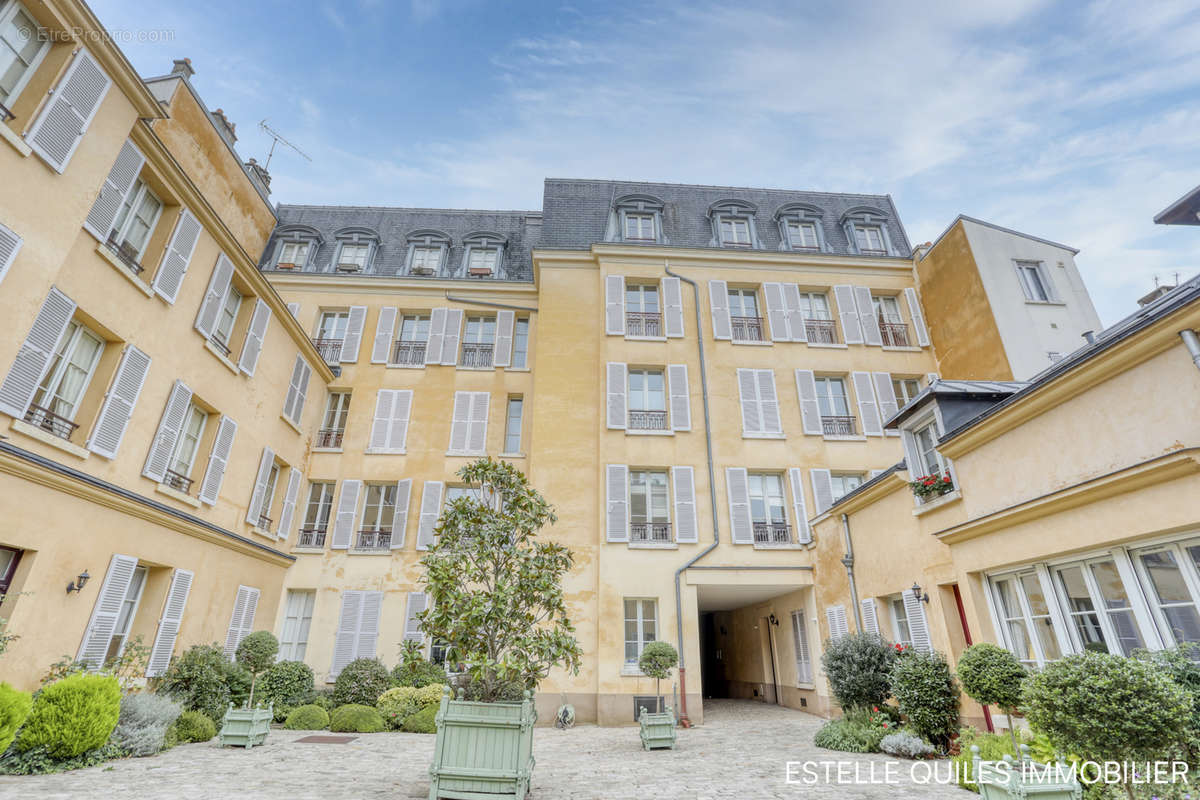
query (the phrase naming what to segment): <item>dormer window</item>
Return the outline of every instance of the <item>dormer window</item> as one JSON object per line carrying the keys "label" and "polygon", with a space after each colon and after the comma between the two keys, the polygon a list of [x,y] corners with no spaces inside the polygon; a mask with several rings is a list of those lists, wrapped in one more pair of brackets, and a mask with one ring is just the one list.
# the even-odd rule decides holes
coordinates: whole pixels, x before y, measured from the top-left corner
{"label": "dormer window", "polygon": [[757,208],[748,202],[737,200],[721,200],[709,207],[708,214],[712,224],[713,234],[710,246],[756,249],[760,246],[754,221]]}
{"label": "dormer window", "polygon": [[625,216],[625,227],[624,240],[629,241],[656,241],[654,216],[652,214],[628,213]]}
{"label": "dormer window", "polygon": [[503,268],[503,252],[507,241],[497,234],[481,232],[464,237],[465,252],[463,258],[463,268],[467,276],[479,278],[498,276]]}
{"label": "dormer window", "polygon": [[890,239],[887,224],[887,218],[879,209],[871,207],[859,207],[846,212],[841,220],[848,244],[853,252],[868,256],[893,256],[897,254]]}
{"label": "dormer window", "polygon": [[410,271],[414,274],[427,275],[435,274],[441,263],[442,247],[432,247],[420,246],[413,249]]}
{"label": "dormer window", "polygon": [[427,277],[436,275],[442,270],[446,255],[449,249],[449,237],[443,232],[432,230],[421,230],[409,234],[407,238],[408,244],[408,252],[406,260],[408,274]]}
{"label": "dormer window", "polygon": [[285,241],[280,244],[279,253],[276,266],[280,269],[302,269],[307,264],[312,243],[305,241]]}
{"label": "dormer window", "polygon": [[816,226],[813,222],[789,221],[786,224],[787,241],[790,249],[815,251],[819,249]]}
{"label": "dormer window", "polygon": [[821,224],[822,212],[820,208],[806,204],[795,203],[783,206],[776,212],[775,217],[779,226],[780,240],[780,249],[804,252],[822,252],[826,250]]}
{"label": "dormer window", "polygon": [[370,271],[373,256],[379,237],[374,231],[367,228],[351,227],[336,231],[337,249],[334,255],[333,267],[338,273],[361,273]]}
{"label": "dormer window", "polygon": [[721,245],[726,246],[751,247],[751,243],[749,221],[745,219],[731,218],[721,220],[720,226],[721,236]]}
{"label": "dormer window", "polygon": [[615,200],[610,213],[609,223],[605,236],[605,241],[619,241],[635,243],[666,243],[663,235],[661,217],[663,202],[657,198],[647,195],[626,195]]}
{"label": "dormer window", "polygon": [[343,243],[339,252],[337,267],[338,271],[351,272],[360,272],[365,269],[370,248],[369,244],[357,244]]}
{"label": "dormer window", "polygon": [[498,257],[498,249],[494,248],[475,247],[471,249],[468,265],[468,274],[474,276],[488,276],[494,273],[497,265]]}
{"label": "dormer window", "polygon": [[878,226],[856,225],[854,229],[856,246],[860,254],[869,255],[886,255],[887,251],[883,239],[882,229]]}

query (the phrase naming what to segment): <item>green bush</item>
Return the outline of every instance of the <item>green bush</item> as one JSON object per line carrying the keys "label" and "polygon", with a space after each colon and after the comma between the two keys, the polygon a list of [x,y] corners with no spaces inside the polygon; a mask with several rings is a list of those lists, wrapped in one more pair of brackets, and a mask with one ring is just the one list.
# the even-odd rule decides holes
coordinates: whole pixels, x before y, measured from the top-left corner
{"label": "green bush", "polygon": [[847,719],[841,719],[828,722],[820,728],[814,737],[814,745],[825,749],[856,753],[869,753],[878,752],[881,741],[887,731],[878,727]]}
{"label": "green bush", "polygon": [[172,660],[159,686],[159,691],[170,695],[183,704],[184,709],[202,712],[216,723],[221,721],[229,703],[235,702],[230,685],[231,679],[240,696],[243,690],[248,691],[248,680],[243,688],[241,679],[245,671],[231,664],[224,656],[221,647],[215,644],[192,646]]}
{"label": "green bush", "polygon": [[117,724],[120,715],[121,693],[117,679],[111,675],[88,674],[75,674],[43,688],[34,702],[31,711],[16,741],[16,748],[23,753],[37,747],[45,747],[48,756],[55,759],[69,759],[103,746],[108,740]]}
{"label": "green bush", "polygon": [[330,717],[330,730],[336,732],[349,732],[366,733],[379,732],[385,729],[383,719],[375,708],[360,704],[347,704],[337,708]]}
{"label": "green bush", "polygon": [[12,742],[18,730],[26,720],[32,707],[32,698],[30,694],[15,689],[7,683],[0,683],[0,754],[4,753]]}
{"label": "green bush", "polygon": [[1007,735],[990,733],[982,733],[975,729],[967,727],[961,731],[959,739],[960,752],[952,759],[954,767],[954,774],[960,787],[978,793],[978,788],[975,782],[973,756],[970,747],[974,745],[980,747],[980,758],[986,761],[1000,761],[1006,754],[1016,756],[1011,738]]}
{"label": "green bush", "polygon": [[408,717],[403,724],[403,730],[407,732],[433,734],[437,732],[436,725],[436,715],[438,711],[438,706],[434,705],[428,705]]}
{"label": "green bush", "polygon": [[332,697],[332,691],[328,689],[322,689],[314,692],[314,696],[309,704],[316,705],[328,712],[332,712],[336,706]]}
{"label": "green bush", "polygon": [[1180,755],[1191,764],[1196,765],[1200,760],[1200,644],[1189,642],[1159,651],[1136,650],[1135,657],[1152,663],[1171,678],[1177,684],[1189,692],[1191,700],[1187,730]]}
{"label": "green bush", "polygon": [[192,742],[206,742],[212,739],[217,733],[216,724],[206,715],[197,711],[183,711],[173,726],[177,741],[181,743]]}
{"label": "green bush", "polygon": [[58,759],[51,756],[48,747],[44,746],[35,747],[23,752],[11,751],[0,760],[0,774],[15,775],[29,775],[61,772],[93,766],[108,761],[125,757],[126,753],[117,744],[107,743],[98,748],[90,750],[72,758]]}
{"label": "green bush", "polygon": [[428,707],[438,707],[445,686],[437,684],[431,684],[423,687],[395,687],[384,692],[380,697],[376,705],[387,727],[392,730],[400,730],[409,717]]}
{"label": "green bush", "polygon": [[882,752],[889,754],[911,759],[921,759],[935,752],[935,748],[926,742],[920,737],[904,731],[897,731],[883,737],[879,746]]}
{"label": "green bush", "polygon": [[300,706],[290,713],[283,724],[285,728],[291,730],[323,730],[330,726],[330,714],[319,705],[310,704]]}
{"label": "green bush", "polygon": [[891,671],[891,687],[901,713],[906,716],[911,731],[944,748],[958,728],[960,698],[958,688],[944,656],[937,652],[911,652],[897,659]]}
{"label": "green bush", "polygon": [[280,661],[270,666],[258,680],[256,691],[263,703],[273,704],[275,722],[282,722],[294,708],[312,702],[314,694],[314,674],[310,666],[300,661]]}
{"label": "green bush", "polygon": [[391,678],[385,666],[377,659],[362,658],[351,662],[342,669],[335,682],[332,697],[336,707],[351,704],[374,706],[381,694],[391,687]]}
{"label": "green bush", "polygon": [[[1009,651],[990,643],[982,643],[968,646],[960,656],[957,666],[959,680],[965,693],[981,705],[995,705],[1011,718],[1020,701],[1022,683],[1027,675],[1026,667]],[[1015,745],[1015,729],[1010,725],[1010,734]]]}
{"label": "green bush", "polygon": [[167,733],[182,711],[181,705],[167,696],[148,692],[126,694],[121,700],[119,721],[111,736],[111,740],[131,756],[138,757],[153,755],[167,748]]}
{"label": "green bush", "polygon": [[238,664],[249,673],[251,678],[248,705],[257,705],[262,704],[261,697],[259,703],[255,702],[254,694],[258,675],[266,670],[274,664],[279,648],[278,640],[268,631],[256,631],[244,637],[239,644],[235,654],[235,659]]}
{"label": "green bush", "polygon": [[432,684],[445,684],[447,676],[444,667],[426,660],[421,647],[416,641],[407,640],[402,643],[400,650],[401,662],[392,670],[392,681],[397,686],[421,687]]}
{"label": "green bush", "polygon": [[827,641],[821,663],[830,682],[832,692],[843,710],[881,706],[890,695],[890,671],[897,658],[895,648],[876,634],[858,633]]}

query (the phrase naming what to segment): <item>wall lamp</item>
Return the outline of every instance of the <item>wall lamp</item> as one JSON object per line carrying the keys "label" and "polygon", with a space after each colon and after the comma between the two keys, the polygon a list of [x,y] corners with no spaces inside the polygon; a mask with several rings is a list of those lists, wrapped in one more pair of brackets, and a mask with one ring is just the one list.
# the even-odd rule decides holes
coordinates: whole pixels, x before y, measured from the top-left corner
{"label": "wall lamp", "polygon": [[770,613],[768,620],[771,625],[776,626],[780,624],[778,619],[774,613]]}
{"label": "wall lamp", "polygon": [[929,603],[930,598],[927,592],[923,592],[921,587],[917,581],[915,580],[911,590],[915,599],[924,603]]}
{"label": "wall lamp", "polygon": [[69,594],[76,591],[81,591],[91,576],[86,569],[78,575],[74,581],[69,581],[66,592]]}

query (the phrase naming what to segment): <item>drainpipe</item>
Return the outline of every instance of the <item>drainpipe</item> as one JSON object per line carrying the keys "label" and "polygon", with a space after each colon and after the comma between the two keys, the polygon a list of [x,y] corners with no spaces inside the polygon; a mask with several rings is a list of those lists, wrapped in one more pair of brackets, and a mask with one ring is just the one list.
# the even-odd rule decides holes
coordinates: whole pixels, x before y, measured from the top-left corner
{"label": "drainpipe", "polygon": [[1195,365],[1200,369],[1200,338],[1195,330],[1189,329],[1185,329],[1179,333]]}
{"label": "drainpipe", "polygon": [[853,567],[854,563],[853,547],[850,527],[847,514],[841,513],[841,519],[844,535],[845,554],[841,560],[846,569],[848,581],[857,629],[860,634],[864,631],[861,609],[856,586]]}
{"label": "drainpipe", "polygon": [[445,298],[448,300],[465,304],[532,312],[538,312],[537,308],[521,306],[457,297],[453,296],[446,291]]}

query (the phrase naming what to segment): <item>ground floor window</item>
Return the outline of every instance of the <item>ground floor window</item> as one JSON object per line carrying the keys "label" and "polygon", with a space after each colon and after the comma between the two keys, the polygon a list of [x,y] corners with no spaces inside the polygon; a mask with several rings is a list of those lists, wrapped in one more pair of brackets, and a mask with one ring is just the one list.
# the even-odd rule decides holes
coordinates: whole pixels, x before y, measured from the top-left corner
{"label": "ground floor window", "polygon": [[644,647],[649,643],[657,640],[657,601],[653,599],[636,599],[628,598],[624,600],[625,628],[625,661],[627,665],[636,666]]}
{"label": "ground floor window", "polygon": [[137,566],[134,571],[128,587],[120,606],[114,630],[105,656],[104,663],[109,663],[121,655],[128,637],[132,622],[135,617],[145,583],[147,569],[143,566]]}
{"label": "ground floor window", "polygon": [[913,641],[907,611],[902,597],[894,597],[889,602],[893,631],[894,643],[911,646]]}
{"label": "ground floor window", "polygon": [[315,591],[288,590],[287,595],[284,623],[280,640],[279,660],[304,661],[315,602]]}

